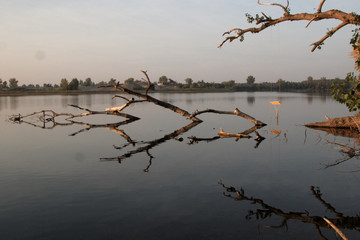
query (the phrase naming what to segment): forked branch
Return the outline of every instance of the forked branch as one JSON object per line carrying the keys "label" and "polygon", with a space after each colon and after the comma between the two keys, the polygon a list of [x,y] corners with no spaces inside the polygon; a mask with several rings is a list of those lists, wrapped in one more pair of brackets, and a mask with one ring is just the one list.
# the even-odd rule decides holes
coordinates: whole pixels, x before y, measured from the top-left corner
{"label": "forked branch", "polygon": [[234,33],[234,35],[226,37],[223,41],[218,47],[222,47],[226,42],[231,42],[236,39],[240,39],[242,41],[246,33],[258,33],[268,28],[269,27],[274,26],[283,22],[294,21],[300,21],[304,20],[309,21],[306,27],[312,22],[315,21],[327,20],[332,19],[342,21],[339,25],[329,32],[322,38],[318,41],[312,44],[313,46],[312,51],[318,48],[320,48],[324,41],[338,31],[338,30],[347,25],[351,25],[360,26],[360,18],[358,14],[352,13],[346,13],[339,10],[329,10],[322,13],[322,8],[326,0],[321,0],[316,13],[303,13],[291,14],[288,7],[289,3],[286,7],[280,4],[274,3],[262,3],[258,0],[258,5],[273,5],[281,7],[285,12],[284,16],[274,19],[272,19],[264,14],[261,14],[266,17],[256,17],[256,25],[261,25],[258,27],[253,27],[244,29],[242,28],[234,28],[224,33],[223,35],[229,35]]}
{"label": "forked branch", "polygon": [[269,5],[278,6],[280,7],[284,10],[285,14],[289,14],[289,10],[288,8],[289,4],[289,0],[287,0],[287,5],[286,7],[281,4],[275,3],[260,3],[260,0],[258,0],[258,4],[261,5]]}

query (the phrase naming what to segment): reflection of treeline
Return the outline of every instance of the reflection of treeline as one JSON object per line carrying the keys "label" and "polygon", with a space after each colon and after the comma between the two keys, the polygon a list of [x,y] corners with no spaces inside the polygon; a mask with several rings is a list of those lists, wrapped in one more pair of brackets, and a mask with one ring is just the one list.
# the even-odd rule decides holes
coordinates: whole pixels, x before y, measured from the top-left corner
{"label": "reflection of treeline", "polygon": [[[336,79],[329,80],[324,77],[318,80],[315,80],[311,77],[304,81],[300,82],[291,82],[280,79],[275,83],[266,82],[260,83],[255,83],[255,78],[252,76],[248,76],[246,83],[238,83],[233,80],[218,82],[193,81],[191,78],[186,78],[182,84],[172,79],[162,75],[157,82],[153,82],[152,85],[151,90],[160,91],[287,91],[306,92],[331,93],[331,86],[335,83],[344,82],[344,80]],[[60,80],[59,84],[44,83],[43,85],[26,84],[20,85],[18,81],[14,78],[11,78],[8,82],[0,80],[0,90],[10,91],[13,90],[22,91],[41,90],[45,91],[68,90],[89,90],[104,86],[112,86],[116,84],[117,80],[112,78],[108,81],[102,81],[95,83],[91,78],[87,78],[84,80],[79,80],[74,77],[71,81],[64,78]],[[139,80],[132,78],[128,78],[123,83],[126,88],[133,90],[141,90],[147,88],[147,81],[143,79]]]}

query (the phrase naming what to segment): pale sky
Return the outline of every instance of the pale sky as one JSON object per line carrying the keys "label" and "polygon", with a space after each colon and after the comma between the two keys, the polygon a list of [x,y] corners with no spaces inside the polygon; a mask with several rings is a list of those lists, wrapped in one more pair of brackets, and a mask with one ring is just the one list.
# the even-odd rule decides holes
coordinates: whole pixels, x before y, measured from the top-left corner
{"label": "pale sky", "polygon": [[[0,79],[5,80],[14,77],[22,84],[60,83],[61,78],[73,78],[84,79],[90,76],[94,82],[107,81],[111,78],[123,81],[130,77],[138,79],[143,77],[140,70],[147,70],[152,81],[156,81],[163,75],[182,83],[189,77],[195,81],[218,82],[233,80],[237,82],[246,82],[247,76],[252,75],[256,78],[256,82],[274,82],[281,78],[287,81],[302,81],[311,75],[315,80],[322,77],[333,78],[344,78],[348,72],[354,71],[354,61],[350,57],[351,47],[349,43],[353,28],[347,27],[343,28],[325,42],[322,50],[311,53],[311,44],[324,36],[328,30],[338,25],[338,21],[313,22],[306,30],[307,21],[285,23],[270,28],[258,34],[246,35],[244,42],[235,41],[224,45],[220,50],[216,47],[224,40],[223,32],[235,27],[245,28],[250,26],[246,21],[245,13],[255,14],[263,12],[274,18],[283,15],[282,9],[275,6],[259,6],[255,0],[28,0],[0,0]],[[323,7],[323,11],[331,9],[360,13],[359,0],[346,0],[342,1],[328,0]],[[315,12],[320,0],[290,0],[291,13]]]}

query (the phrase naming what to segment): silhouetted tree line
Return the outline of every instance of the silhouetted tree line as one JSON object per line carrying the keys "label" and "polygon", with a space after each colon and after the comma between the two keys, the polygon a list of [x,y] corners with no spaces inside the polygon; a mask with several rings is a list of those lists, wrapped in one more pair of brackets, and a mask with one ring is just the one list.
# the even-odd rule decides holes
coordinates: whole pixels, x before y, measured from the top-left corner
{"label": "silhouetted tree line", "polygon": [[[325,93],[331,93],[331,85],[342,83],[346,85],[345,81],[338,78],[334,79],[327,79],[324,77],[315,81],[310,75],[306,80],[299,82],[294,82],[286,81],[280,78],[274,83],[269,82],[255,83],[255,76],[249,75],[244,83],[236,83],[235,80],[224,81],[219,83],[215,82],[195,81],[191,78],[186,78],[182,84],[172,79],[162,75],[157,82],[153,83],[151,89],[155,91],[197,91],[202,90],[217,91],[215,90],[224,91],[285,91],[302,92]],[[94,89],[103,86],[112,86],[116,84],[117,80],[112,77],[108,82],[103,81],[96,83],[89,77],[84,80],[79,80],[75,77],[70,81],[65,78],[61,79],[59,84],[44,83],[42,86],[32,84],[18,86],[19,81],[14,78],[9,79],[9,81],[2,81],[0,78],[0,90],[51,90],[81,90]],[[139,80],[132,78],[128,78],[123,83],[126,88],[139,91],[147,88],[147,81],[143,79]]]}

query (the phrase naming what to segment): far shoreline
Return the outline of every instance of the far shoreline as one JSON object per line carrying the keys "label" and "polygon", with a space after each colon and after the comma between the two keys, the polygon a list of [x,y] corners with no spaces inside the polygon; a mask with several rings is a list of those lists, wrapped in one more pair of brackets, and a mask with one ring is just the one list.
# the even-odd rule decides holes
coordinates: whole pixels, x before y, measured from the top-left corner
{"label": "far shoreline", "polygon": [[[75,90],[14,90],[10,90],[0,91],[0,97],[23,96],[30,96],[53,95],[80,95],[103,94],[126,94],[118,90],[111,88],[99,88],[95,89]],[[165,89],[163,90],[157,90],[159,91],[150,90],[149,93],[222,93],[245,92],[279,92],[277,91],[265,91],[267,90],[262,91],[256,90],[258,91],[242,91],[231,89],[172,89]],[[303,93],[316,94],[320,92],[315,92],[303,90],[291,91],[292,90],[279,91],[282,92]],[[330,95],[330,93],[320,93],[322,95]],[[140,90],[139,93],[144,93],[145,91]]]}

